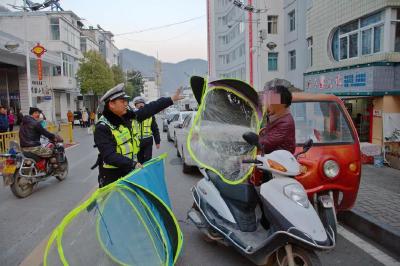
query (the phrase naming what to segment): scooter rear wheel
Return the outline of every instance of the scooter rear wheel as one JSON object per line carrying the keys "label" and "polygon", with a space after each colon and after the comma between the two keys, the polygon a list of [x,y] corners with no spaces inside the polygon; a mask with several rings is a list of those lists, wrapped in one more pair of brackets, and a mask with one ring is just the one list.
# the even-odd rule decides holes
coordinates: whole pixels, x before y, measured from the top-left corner
{"label": "scooter rear wheel", "polygon": [[[295,265],[298,266],[322,266],[321,262],[319,258],[314,251],[310,250],[306,250],[302,248],[296,246],[292,246],[292,251],[294,259]],[[288,266],[289,264],[288,257],[284,247],[281,247],[276,253],[276,261],[275,265],[282,266]]]}

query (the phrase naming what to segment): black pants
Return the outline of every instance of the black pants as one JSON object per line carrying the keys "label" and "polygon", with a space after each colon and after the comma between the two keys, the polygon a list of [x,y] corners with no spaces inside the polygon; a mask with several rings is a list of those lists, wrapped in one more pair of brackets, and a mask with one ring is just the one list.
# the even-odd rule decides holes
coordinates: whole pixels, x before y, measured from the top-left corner
{"label": "black pants", "polygon": [[149,137],[149,138],[142,139],[140,145],[140,149],[137,155],[138,161],[139,163],[143,164],[143,163],[152,159],[153,140],[153,137]]}
{"label": "black pants", "polygon": [[103,166],[101,164],[99,167],[99,174],[98,178],[99,188],[103,187],[114,182],[120,178],[123,177],[133,170],[134,169],[113,169],[103,168]]}

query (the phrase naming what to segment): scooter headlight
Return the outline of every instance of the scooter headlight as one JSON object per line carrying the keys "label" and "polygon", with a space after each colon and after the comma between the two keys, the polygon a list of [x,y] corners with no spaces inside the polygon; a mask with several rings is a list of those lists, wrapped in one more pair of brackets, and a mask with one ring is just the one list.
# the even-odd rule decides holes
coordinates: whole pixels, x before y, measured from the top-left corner
{"label": "scooter headlight", "polygon": [[339,174],[339,170],[340,168],[337,162],[333,160],[328,160],[324,163],[323,167],[324,173],[328,178],[334,178]]}
{"label": "scooter headlight", "polygon": [[290,184],[285,186],[284,189],[284,193],[287,197],[301,206],[305,208],[307,208],[309,207],[309,203],[307,195],[305,191],[301,185],[297,184],[293,183],[295,184]]}

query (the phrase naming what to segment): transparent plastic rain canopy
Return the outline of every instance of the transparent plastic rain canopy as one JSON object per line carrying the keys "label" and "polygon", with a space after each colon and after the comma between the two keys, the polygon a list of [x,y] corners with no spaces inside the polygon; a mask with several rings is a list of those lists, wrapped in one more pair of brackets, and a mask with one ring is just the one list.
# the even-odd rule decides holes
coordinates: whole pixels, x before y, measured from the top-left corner
{"label": "transparent plastic rain canopy", "polygon": [[141,170],[136,170],[125,177],[103,188],[97,190],[91,197],[68,214],[53,232],[50,238],[45,252],[43,264],[48,265],[173,265],[176,261],[182,246],[182,234],[176,219],[172,213],[164,179],[163,157],[154,158]]}
{"label": "transparent plastic rain canopy", "polygon": [[258,133],[259,129],[259,119],[260,113],[258,109],[258,96],[252,87],[240,80],[220,80],[209,82],[201,99],[201,104],[197,113],[187,141],[188,149],[192,157],[199,165],[212,171],[219,175],[223,181],[232,184],[240,183],[248,177],[252,169],[251,164],[243,164],[242,159],[254,159],[257,148],[248,144],[241,136],[246,132],[251,132]]}

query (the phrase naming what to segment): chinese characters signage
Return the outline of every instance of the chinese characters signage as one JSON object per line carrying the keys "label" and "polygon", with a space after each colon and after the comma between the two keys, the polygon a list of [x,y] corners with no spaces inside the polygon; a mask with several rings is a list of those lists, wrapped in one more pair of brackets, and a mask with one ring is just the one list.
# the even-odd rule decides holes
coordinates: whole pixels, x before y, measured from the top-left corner
{"label": "chinese characters signage", "polygon": [[42,46],[41,47],[40,43],[36,43],[38,44],[32,48],[31,52],[35,54],[37,56],[37,60],[38,76],[39,81],[41,81],[43,76],[42,66],[42,62],[41,57],[47,50]]}

